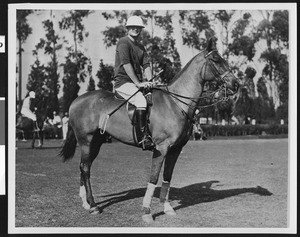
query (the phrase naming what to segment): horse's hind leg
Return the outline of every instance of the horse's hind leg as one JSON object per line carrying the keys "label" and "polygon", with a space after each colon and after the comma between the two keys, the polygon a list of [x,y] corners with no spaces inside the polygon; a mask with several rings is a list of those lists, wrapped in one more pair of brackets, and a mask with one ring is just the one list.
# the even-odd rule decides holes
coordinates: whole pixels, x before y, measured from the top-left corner
{"label": "horse's hind leg", "polygon": [[182,148],[180,147],[178,148],[174,148],[168,151],[168,152],[165,159],[163,177],[161,191],[160,196],[160,200],[164,205],[164,212],[168,215],[176,215],[176,214],[169,202],[169,198],[170,184],[174,168],[179,155],[180,155]]}
{"label": "horse's hind leg", "polygon": [[81,173],[80,186],[80,192],[79,194],[82,199],[83,203],[83,207],[90,210],[90,213],[99,213],[99,211],[94,200],[92,193],[90,178],[90,172],[91,166],[94,160],[97,156],[99,152],[101,146],[105,141],[105,135],[101,135],[98,130],[92,135],[87,135],[84,139],[78,140],[80,141],[79,145],[81,146],[81,158],[80,169]]}

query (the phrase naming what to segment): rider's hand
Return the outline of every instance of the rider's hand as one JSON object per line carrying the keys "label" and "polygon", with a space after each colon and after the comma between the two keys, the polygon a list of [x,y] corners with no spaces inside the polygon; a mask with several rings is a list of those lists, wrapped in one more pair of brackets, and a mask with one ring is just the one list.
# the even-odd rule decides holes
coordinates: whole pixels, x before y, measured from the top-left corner
{"label": "rider's hand", "polygon": [[154,84],[152,83],[154,82],[145,81],[147,82],[143,82],[139,83],[138,87],[141,88],[152,88]]}

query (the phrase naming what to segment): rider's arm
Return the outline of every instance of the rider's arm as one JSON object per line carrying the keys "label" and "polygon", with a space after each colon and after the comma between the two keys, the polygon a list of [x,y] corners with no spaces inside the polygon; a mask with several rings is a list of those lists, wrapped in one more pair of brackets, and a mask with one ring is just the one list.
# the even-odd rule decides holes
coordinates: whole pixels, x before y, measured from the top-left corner
{"label": "rider's arm", "polygon": [[135,84],[136,84],[139,88],[140,82],[134,71],[134,70],[131,64],[129,63],[123,65],[125,71],[130,78],[134,83]]}

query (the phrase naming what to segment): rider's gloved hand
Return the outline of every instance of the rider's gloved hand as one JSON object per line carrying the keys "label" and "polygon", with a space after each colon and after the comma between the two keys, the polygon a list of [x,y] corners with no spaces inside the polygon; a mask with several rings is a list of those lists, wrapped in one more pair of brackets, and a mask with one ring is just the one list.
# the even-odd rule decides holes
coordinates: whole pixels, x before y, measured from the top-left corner
{"label": "rider's gloved hand", "polygon": [[153,82],[145,81],[147,82],[143,82],[139,83],[138,87],[140,88],[144,88],[149,89],[147,88],[152,88],[154,84]]}

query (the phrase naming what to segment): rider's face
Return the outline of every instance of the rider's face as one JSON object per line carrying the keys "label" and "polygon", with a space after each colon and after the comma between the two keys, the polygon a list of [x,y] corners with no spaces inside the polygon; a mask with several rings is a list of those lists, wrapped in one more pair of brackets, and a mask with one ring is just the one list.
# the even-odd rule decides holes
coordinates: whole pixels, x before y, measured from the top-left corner
{"label": "rider's face", "polygon": [[135,37],[139,36],[141,32],[143,27],[135,26],[129,26],[128,29],[128,34],[133,37]]}

